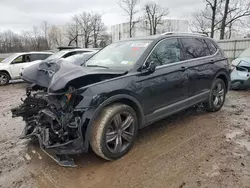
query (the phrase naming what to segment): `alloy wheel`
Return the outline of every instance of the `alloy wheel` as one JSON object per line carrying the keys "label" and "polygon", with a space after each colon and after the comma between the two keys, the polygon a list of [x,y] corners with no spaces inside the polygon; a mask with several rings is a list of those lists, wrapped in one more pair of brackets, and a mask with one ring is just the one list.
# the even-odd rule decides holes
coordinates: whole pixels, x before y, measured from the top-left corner
{"label": "alloy wheel", "polygon": [[0,85],[5,85],[8,81],[8,79],[6,75],[2,74],[0,74]]}
{"label": "alloy wheel", "polygon": [[216,108],[220,107],[223,103],[224,101],[225,93],[225,89],[221,83],[218,83],[215,87],[213,93],[213,103]]}
{"label": "alloy wheel", "polygon": [[111,120],[110,124],[107,129],[106,134],[106,144],[110,152],[115,153],[120,153],[127,149],[130,145],[132,143],[135,131],[135,122],[133,116],[128,112],[123,112],[115,115],[113,119]]}

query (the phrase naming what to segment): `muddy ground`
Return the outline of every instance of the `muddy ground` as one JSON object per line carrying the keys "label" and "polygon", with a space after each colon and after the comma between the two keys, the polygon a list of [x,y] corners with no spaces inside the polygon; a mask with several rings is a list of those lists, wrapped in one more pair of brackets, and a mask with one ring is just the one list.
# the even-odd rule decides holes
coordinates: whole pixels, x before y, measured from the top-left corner
{"label": "muddy ground", "polygon": [[75,187],[84,188],[127,187],[136,188],[153,187],[176,188],[215,187],[250,188],[250,91],[230,91],[227,98],[225,105],[222,110],[216,113],[207,113],[200,109],[191,109],[154,124],[140,131],[136,144],[128,154],[120,160],[113,162],[107,162],[97,157],[93,153],[76,156],[75,157],[78,168],[66,168],[58,166],[55,162],[42,152],[39,147],[24,140],[19,139],[24,123],[20,118],[12,119],[10,109],[20,103],[20,98],[25,95],[24,84],[18,83],[0,88],[0,187],[5,188],[9,187],[13,188],[20,187],[25,188],[41,187],[64,188]]}

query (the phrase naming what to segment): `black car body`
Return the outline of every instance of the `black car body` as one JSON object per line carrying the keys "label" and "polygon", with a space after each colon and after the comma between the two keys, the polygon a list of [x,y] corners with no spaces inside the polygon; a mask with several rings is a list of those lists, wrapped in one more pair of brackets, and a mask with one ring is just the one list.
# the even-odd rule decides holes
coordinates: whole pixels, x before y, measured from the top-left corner
{"label": "black car body", "polygon": [[[25,138],[34,136],[39,138],[40,147],[57,155],[87,152],[92,141],[92,149],[97,142],[91,140],[98,132],[98,124],[96,120],[102,112],[114,104],[127,106],[131,108],[127,112],[133,111],[129,117],[135,126],[129,134],[136,134],[137,130],[165,117],[175,113],[199,103],[203,103],[209,111],[217,111],[222,107],[229,85],[229,64],[222,51],[212,39],[201,35],[193,34],[168,34],[137,39],[130,39],[111,44],[118,48],[120,44],[126,44],[129,49],[122,57],[136,57],[134,61],[121,61],[122,66],[113,67],[112,61],[104,65],[112,65],[108,68],[97,62],[95,58],[104,56],[112,46],[108,47],[106,51],[102,52],[105,48],[92,57],[85,65],[81,67],[64,62],[57,64],[42,64],[28,68],[23,73],[23,79],[31,84],[27,89],[27,97],[22,105],[12,110],[14,116],[22,116],[27,123],[23,134]],[[121,151],[119,155],[112,155],[112,151],[117,150],[103,151],[120,142],[116,139],[125,136],[115,137],[115,143],[105,146],[103,150],[97,147],[94,151],[100,156],[106,159],[111,160],[118,158],[125,154],[131,146],[124,150],[125,146],[119,145]],[[120,50],[117,56],[111,58],[116,59],[121,57]],[[216,108],[215,103],[221,104]],[[119,139],[124,143],[126,139]],[[127,137],[126,140],[133,139]],[[100,125],[104,120],[99,122]]]}

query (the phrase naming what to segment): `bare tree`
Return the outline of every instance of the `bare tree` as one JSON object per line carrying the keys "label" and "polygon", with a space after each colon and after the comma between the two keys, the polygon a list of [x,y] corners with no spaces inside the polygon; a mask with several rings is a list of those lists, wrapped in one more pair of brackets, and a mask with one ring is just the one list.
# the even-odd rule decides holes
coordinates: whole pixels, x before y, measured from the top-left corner
{"label": "bare tree", "polygon": [[104,31],[106,31],[106,28],[103,22],[102,21],[102,16],[99,14],[94,14],[93,17],[93,45],[96,49],[98,46],[97,40],[98,42],[98,40],[101,36]]}
{"label": "bare tree", "polygon": [[80,27],[81,33],[81,34],[84,38],[84,47],[87,48],[88,48],[88,47],[91,43],[91,37],[93,26],[93,17],[91,13],[84,12],[80,14],[81,15],[76,16],[76,20]]}
{"label": "bare tree", "polygon": [[164,32],[174,32],[179,30],[179,26],[175,24],[174,25],[174,20],[167,20],[165,24],[164,23],[164,27],[166,31]]}
{"label": "bare tree", "polygon": [[47,21],[43,21],[41,25],[41,29],[43,33],[43,38],[44,36],[45,41],[47,44],[48,48],[50,48],[50,42],[48,36],[49,25]]}
{"label": "bare tree", "polygon": [[146,26],[149,30],[150,31],[150,35],[154,35],[157,34],[157,30],[158,26],[163,24],[164,23],[163,21],[164,17],[166,17],[167,16],[169,12],[167,8],[164,8],[159,5],[155,3],[149,3],[144,6],[145,17],[146,25]]}
{"label": "bare tree", "polygon": [[66,37],[68,38],[69,42],[68,41],[68,46],[71,46],[73,43],[73,41],[78,48],[78,38],[80,34],[79,28],[80,28],[78,23],[77,20],[77,16],[74,16],[72,20],[72,23],[69,24],[66,30]]}
{"label": "bare tree", "polygon": [[223,0],[205,0],[206,5],[206,9],[210,9],[211,11],[211,16],[209,17],[204,17],[207,19],[211,20],[210,33],[210,37],[213,38],[214,36],[215,28],[216,26],[219,22],[216,23],[216,18],[218,11],[218,10],[220,7]]}
{"label": "bare tree", "polygon": [[250,17],[250,3],[249,1],[241,0],[225,0],[224,11],[221,23],[220,39],[224,39],[227,27],[232,28],[232,27],[235,22],[240,20],[245,17]]}
{"label": "bare tree", "polygon": [[31,42],[33,46],[34,51],[35,50],[39,50],[40,47],[39,38],[41,34],[38,27],[37,26],[33,26],[33,29],[30,33],[29,31],[30,37]]}
{"label": "bare tree", "polygon": [[129,37],[132,38],[133,32],[135,25],[134,17],[137,12],[138,14],[139,10],[135,7],[138,5],[139,1],[139,0],[119,0],[119,2],[118,3],[121,8],[127,15],[128,17],[129,15]]}
{"label": "bare tree", "polygon": [[110,34],[106,33],[105,33],[100,36],[100,40],[99,47],[103,48],[104,47],[105,47],[110,44],[111,44],[112,41],[111,40],[112,36]]}
{"label": "bare tree", "polygon": [[193,20],[191,22],[191,31],[199,33],[206,34],[208,37],[210,33],[210,37],[211,35],[211,29],[210,31],[211,27],[211,22],[209,18],[208,20],[209,15],[208,11],[206,9],[204,10],[193,14]]}
{"label": "bare tree", "polygon": [[61,30],[57,26],[53,25],[50,29],[49,34],[48,34],[51,41],[52,45],[57,46],[57,47],[62,45],[63,41],[62,43],[62,38],[63,38]]}
{"label": "bare tree", "polygon": [[225,4],[224,13],[222,19],[221,28],[220,35],[220,39],[224,39],[225,30],[226,26],[226,22],[228,13],[229,5],[230,0],[225,0]]}
{"label": "bare tree", "polygon": [[[249,1],[241,0],[205,0],[206,5],[206,9],[194,14],[193,18],[194,18],[191,25],[197,32],[197,30],[207,34],[210,33],[210,37],[214,37],[214,32],[218,30],[220,30],[220,39],[224,39],[226,37],[232,38],[231,37],[234,30],[236,33],[238,23],[243,23],[244,18],[250,16],[250,3]],[[208,33],[208,27],[209,29],[210,27],[209,31]]]}

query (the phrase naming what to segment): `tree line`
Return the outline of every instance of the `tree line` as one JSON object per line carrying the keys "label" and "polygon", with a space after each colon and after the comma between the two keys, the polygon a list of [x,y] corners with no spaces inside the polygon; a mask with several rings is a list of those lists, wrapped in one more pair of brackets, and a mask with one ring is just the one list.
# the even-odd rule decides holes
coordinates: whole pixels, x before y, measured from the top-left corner
{"label": "tree line", "polygon": [[107,29],[102,20],[102,15],[97,13],[84,12],[74,15],[71,21],[64,26],[50,25],[46,20],[38,26],[34,26],[32,30],[28,31],[24,31],[20,33],[15,33],[11,30],[0,32],[0,53],[22,52],[25,51],[40,51],[54,49],[60,46],[64,45],[68,46],[85,47],[85,48],[92,47],[96,48],[100,47],[104,47],[111,42],[111,37],[106,31]]}
{"label": "tree line", "polygon": [[[32,30],[19,33],[15,33],[9,30],[0,33],[0,53],[37,50],[35,51],[53,49],[64,44],[69,46],[94,47],[96,48],[105,46],[111,42],[111,36],[107,33],[107,29],[102,20],[102,16],[100,13],[92,12],[82,12],[82,13],[74,15],[69,23],[64,27],[52,25],[45,21],[38,26],[34,26]],[[238,28],[243,29],[250,25],[250,1],[242,0],[203,0],[205,6],[204,10],[194,13],[191,22],[191,30],[195,32],[203,33],[213,38],[216,31],[220,33],[220,39],[231,38],[233,32]],[[141,6],[139,0],[118,0],[117,3],[128,19],[129,26],[128,31],[129,37],[133,37],[137,26],[136,24],[140,22],[144,24],[138,26],[148,31],[149,36],[165,31],[168,26],[168,31],[175,31],[171,22],[167,23],[165,19],[169,14],[169,9],[154,2],[147,3]],[[160,29],[159,25],[163,25],[163,29]]]}

